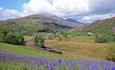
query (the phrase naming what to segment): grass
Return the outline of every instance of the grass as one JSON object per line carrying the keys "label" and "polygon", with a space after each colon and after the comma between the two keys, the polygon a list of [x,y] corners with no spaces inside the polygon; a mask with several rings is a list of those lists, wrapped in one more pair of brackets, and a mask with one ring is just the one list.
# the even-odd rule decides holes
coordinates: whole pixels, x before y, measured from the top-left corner
{"label": "grass", "polygon": [[[62,55],[51,53],[50,53],[46,51],[37,50],[32,48],[30,48],[26,46],[14,45],[2,43],[0,43],[0,49],[10,52],[14,52],[18,54],[25,55],[42,57],[46,56],[47,57],[56,58],[69,59],[67,58],[72,59],[77,59],[75,58],[79,56],[79,58],[88,59],[92,58],[95,59],[105,59],[107,51],[108,51],[107,48],[113,46],[115,46],[115,43],[96,43],[92,40],[94,40],[94,36],[77,36],[68,40],[58,41],[60,40],[45,40],[45,45],[49,47],[55,48],[63,51],[64,54]],[[32,38],[34,37],[26,36],[25,35],[25,40],[31,42],[32,42]]]}
{"label": "grass", "polygon": [[[65,59],[66,60],[70,59],[75,60],[84,59],[91,59],[93,58],[93,60],[100,59],[105,59],[107,51],[108,51],[107,48],[110,47],[114,47],[113,50],[115,47],[115,43],[96,43],[92,40],[95,38],[91,37],[84,36],[80,36],[78,37],[77,37],[72,40],[73,39],[67,40],[61,40],[63,41],[55,40],[45,40],[45,44],[46,46],[62,50],[63,51],[63,55],[52,53],[46,51],[34,49],[27,46],[18,45],[14,45],[5,43],[0,43],[0,51],[6,51],[4,52],[14,53],[19,55],[34,56],[39,57],[43,57],[50,58],[52,63],[53,60],[58,59],[63,59],[61,60]],[[0,64],[0,70],[39,70],[37,69],[42,70],[48,70],[47,65],[46,67],[47,63],[47,62],[41,65],[37,65],[37,66],[31,62],[30,61],[30,66],[29,63],[25,65],[23,63],[21,64],[22,63],[16,64],[21,60],[17,59],[16,58],[16,62],[15,64],[15,60],[13,57],[13,61],[10,63],[6,63],[1,60],[0,62],[4,62]],[[66,63],[65,64],[69,65],[67,66],[63,64],[65,63],[60,64],[56,66],[54,64],[54,70],[58,70],[56,69],[63,70],[68,70],[68,69],[73,67],[74,70],[76,70],[74,69],[80,70],[80,65],[81,64],[85,66],[82,66],[82,69],[87,69],[87,66],[90,67],[88,66],[93,66],[95,62],[95,61],[90,65],[88,65],[84,62],[86,61],[83,60],[84,63],[83,64],[80,63],[75,65],[74,61]],[[32,37],[26,36],[26,41],[32,42]],[[99,65],[101,65],[97,67],[97,70],[105,69],[102,67],[101,69],[101,66],[106,65],[102,63],[102,65],[98,64]],[[108,68],[108,70],[110,70],[114,68],[112,66],[111,69]],[[89,64],[89,60],[88,60],[88,64]],[[25,61],[29,62],[28,60]],[[35,61],[36,62],[39,60]],[[51,58],[53,58],[52,60]],[[40,59],[39,61],[41,61]],[[77,63],[79,63],[78,61]],[[99,63],[101,63],[100,61]],[[51,64],[49,63],[51,65],[53,64]],[[113,65],[109,65],[111,66]],[[97,63],[96,64],[97,66]],[[85,64],[86,64],[86,65],[84,65]],[[34,66],[31,66],[32,65]]]}
{"label": "grass", "polygon": [[115,19],[113,18],[114,19],[105,20],[100,22],[96,22],[96,23],[90,25],[84,29],[82,30],[86,31],[90,31],[94,33],[101,34],[110,35],[115,33],[113,32],[112,34],[111,29],[111,28],[115,26]]}
{"label": "grass", "polygon": [[74,41],[76,40],[72,41],[65,41],[51,40],[47,40],[46,43],[47,46],[59,49],[64,51],[68,53],[67,54],[73,55],[73,56],[77,55],[82,57],[85,58],[92,58],[101,59],[105,59],[106,54],[107,52],[107,48],[111,46],[112,44],[112,46],[115,45],[113,42],[113,44],[107,43],[100,43],[90,42],[76,41],[78,40]]}
{"label": "grass", "polygon": [[[64,53],[64,55],[69,55],[73,57],[78,56],[84,59],[91,59],[89,58],[98,59],[105,59],[108,47],[114,46],[115,44],[113,43],[95,43],[95,37],[93,36],[74,36],[73,39],[71,35],[71,38],[67,40],[65,38],[63,41],[55,40],[57,39],[49,40],[45,40],[45,45],[49,47],[55,48],[63,51]],[[26,37],[26,40],[31,42],[32,37],[30,38],[31,37]]]}
{"label": "grass", "polygon": [[70,36],[69,40],[73,40],[77,41],[75,40],[80,41],[87,41],[85,42],[90,41],[94,41],[95,40],[95,36],[71,36],[70,34],[69,38]]}
{"label": "grass", "polygon": [[78,58],[72,57],[71,57],[64,55],[52,53],[45,51],[34,49],[27,46],[15,45],[3,43],[0,43],[0,50],[3,51],[10,52],[11,53],[15,53],[19,55],[25,55],[30,56],[43,57],[57,58],[62,59],[79,59],[79,56]]}

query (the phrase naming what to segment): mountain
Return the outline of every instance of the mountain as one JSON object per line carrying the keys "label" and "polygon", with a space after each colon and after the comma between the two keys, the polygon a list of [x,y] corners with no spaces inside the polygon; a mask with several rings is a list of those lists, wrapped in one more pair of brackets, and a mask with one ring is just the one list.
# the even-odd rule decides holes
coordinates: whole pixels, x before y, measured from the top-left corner
{"label": "mountain", "polygon": [[[77,23],[76,23],[64,20],[65,19],[52,15],[53,16],[48,16],[38,15],[34,14],[36,15],[25,16],[27,17],[22,17],[14,19],[4,20],[5,21],[0,21],[0,26],[7,25],[15,24],[18,28],[22,29],[26,29],[26,31],[31,31],[29,30],[34,29],[34,31],[39,31],[40,28],[41,30],[40,31],[50,32],[54,32],[66,30],[72,29],[74,26],[78,26],[81,24]],[[19,27],[17,26],[22,25]]]}
{"label": "mountain", "polygon": [[82,25],[82,23],[76,20],[71,18],[68,18],[64,20],[75,23],[81,23]]}
{"label": "mountain", "polygon": [[100,20],[90,24],[87,24],[82,30],[86,32],[92,32],[98,34],[115,34],[115,17],[113,17],[108,19],[102,20]]}
{"label": "mountain", "polygon": [[50,21],[57,24],[64,25],[70,27],[74,27],[72,26],[78,25],[78,24],[68,21],[65,20],[59,17],[52,15],[54,16],[46,16],[38,15],[34,14],[36,15],[32,15],[24,17],[13,19],[6,20],[4,21],[0,21],[1,24],[7,24],[8,22],[12,22],[12,21],[18,24],[21,23],[19,24],[28,23],[33,23],[31,24],[38,23],[39,24],[45,21],[46,23],[46,20],[49,24]]}

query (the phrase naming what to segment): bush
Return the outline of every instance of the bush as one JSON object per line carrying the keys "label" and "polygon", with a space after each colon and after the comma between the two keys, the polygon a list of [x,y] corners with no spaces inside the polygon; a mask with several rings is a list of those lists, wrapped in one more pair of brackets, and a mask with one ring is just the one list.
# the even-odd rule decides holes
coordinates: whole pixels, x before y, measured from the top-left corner
{"label": "bush", "polygon": [[106,59],[110,61],[115,61],[115,45],[111,46],[113,45],[110,46],[106,49],[108,50],[107,54]]}
{"label": "bush", "polygon": [[110,42],[110,37],[109,36],[101,35],[96,35],[95,38],[95,42],[98,43],[106,43]]}
{"label": "bush", "polygon": [[112,37],[112,41],[115,42],[115,35],[113,36]]}
{"label": "bush", "polygon": [[21,35],[17,33],[15,33],[11,31],[8,32],[4,31],[6,32],[1,32],[0,35],[0,42],[12,44],[23,45],[24,43],[24,37]]}
{"label": "bush", "polygon": [[5,43],[6,39],[4,38],[6,38],[4,34],[0,33],[0,42],[1,42]]}
{"label": "bush", "polygon": [[63,39],[62,35],[58,35],[57,37],[59,41],[62,41]]}
{"label": "bush", "polygon": [[42,35],[36,35],[35,34],[34,39],[33,41],[36,46],[42,48],[44,47],[44,39]]}
{"label": "bush", "polygon": [[47,35],[47,39],[52,40],[53,38],[54,40],[53,35]]}
{"label": "bush", "polygon": [[15,33],[14,35],[12,32],[9,32],[6,37],[6,42],[12,44],[17,44],[18,42],[16,39]]}

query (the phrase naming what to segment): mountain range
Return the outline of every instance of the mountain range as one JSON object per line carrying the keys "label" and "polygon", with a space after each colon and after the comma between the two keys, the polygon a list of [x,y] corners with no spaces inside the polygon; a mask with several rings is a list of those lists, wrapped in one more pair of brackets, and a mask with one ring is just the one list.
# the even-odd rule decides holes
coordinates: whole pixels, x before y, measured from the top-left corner
{"label": "mountain range", "polygon": [[[74,31],[72,32],[79,30],[81,30],[83,32],[88,32],[104,34],[110,34],[115,32],[115,17],[109,18],[110,19],[100,20],[89,24],[85,24],[78,22],[78,21],[71,18],[64,19],[53,15],[51,16],[46,16],[38,15],[34,14],[36,15],[32,15],[24,17],[13,19],[6,20],[2,21],[0,21],[0,25],[2,25],[11,24],[12,22],[16,24],[28,24],[28,23],[33,25],[34,26],[46,26],[51,30],[49,31],[56,30],[65,30]],[[47,29],[46,30],[47,32]]]}

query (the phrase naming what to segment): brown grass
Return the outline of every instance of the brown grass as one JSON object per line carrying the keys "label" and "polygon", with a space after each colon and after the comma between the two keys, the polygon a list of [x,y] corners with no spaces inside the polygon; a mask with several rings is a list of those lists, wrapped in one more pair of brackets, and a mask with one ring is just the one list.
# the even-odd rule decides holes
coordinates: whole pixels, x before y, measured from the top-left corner
{"label": "brown grass", "polygon": [[65,52],[66,55],[70,55],[83,57],[88,58],[95,58],[104,59],[106,55],[107,50],[105,49],[110,45],[106,43],[100,43],[90,42],[86,42],[72,41],[62,41],[52,40],[48,40],[45,42],[46,46],[47,46],[59,49]]}

